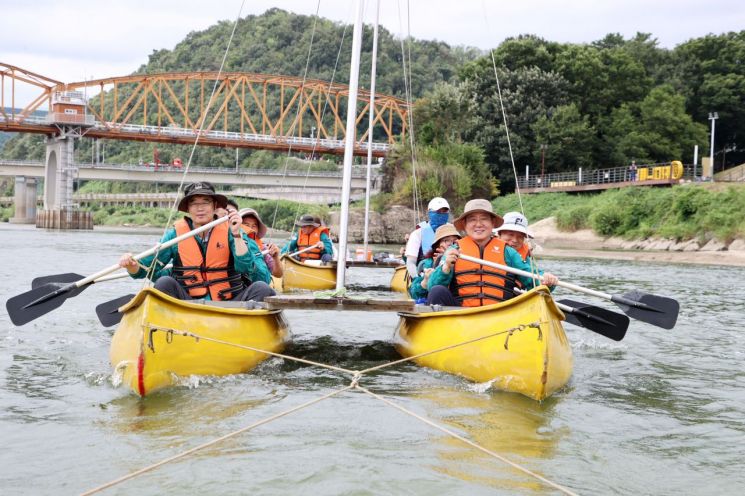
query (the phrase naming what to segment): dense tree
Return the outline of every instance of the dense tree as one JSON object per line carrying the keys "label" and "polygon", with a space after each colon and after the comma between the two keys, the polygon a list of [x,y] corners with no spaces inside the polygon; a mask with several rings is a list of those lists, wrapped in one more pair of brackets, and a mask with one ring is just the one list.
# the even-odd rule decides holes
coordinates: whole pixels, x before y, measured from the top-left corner
{"label": "dense tree", "polygon": [[595,130],[589,122],[589,117],[581,115],[575,104],[558,107],[548,115],[540,117],[534,125],[537,142],[546,146],[542,153],[537,151],[533,158],[534,163],[541,163],[542,158],[545,162],[545,169],[547,173],[551,173],[576,170],[580,167],[587,168],[594,164],[592,159]]}

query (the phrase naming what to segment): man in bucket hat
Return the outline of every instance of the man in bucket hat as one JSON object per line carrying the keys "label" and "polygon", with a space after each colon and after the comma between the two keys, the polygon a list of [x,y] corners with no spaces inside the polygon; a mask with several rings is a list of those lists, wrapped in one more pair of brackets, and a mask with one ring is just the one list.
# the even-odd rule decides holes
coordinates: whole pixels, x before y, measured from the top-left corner
{"label": "man in bucket hat", "polygon": [[428,220],[419,224],[418,226],[409,236],[404,253],[407,269],[412,278],[417,277],[417,265],[431,249],[436,230],[442,225],[447,224],[449,217],[450,207],[446,199],[439,197],[433,197],[428,204]]}
{"label": "man in bucket hat", "polygon": [[[231,207],[228,221],[198,235],[188,237],[176,245],[159,250],[156,262],[155,255],[141,259],[139,263],[133,258],[131,253],[125,253],[120,259],[119,265],[127,270],[133,279],[148,277],[156,282],[154,288],[174,297],[185,300],[198,299],[216,300],[261,301],[275,292],[266,284],[272,279],[257,244],[245,236],[240,227],[241,219],[237,211]],[[185,188],[184,196],[178,204],[178,209],[189,214],[168,229],[160,242],[164,243],[214,221],[217,207],[227,208],[227,198],[217,193],[209,182],[195,182]],[[173,267],[170,273],[160,269],[172,261]],[[155,270],[149,269],[155,261]]]}
{"label": "man in bucket hat", "polygon": [[304,214],[294,225],[299,228],[299,233],[293,233],[289,243],[283,247],[282,253],[292,253],[303,250],[308,250],[300,253],[295,257],[301,261],[310,260],[320,260],[325,264],[331,261],[333,257],[333,248],[328,227],[321,225],[320,220],[309,214]]}
{"label": "man in bucket hat", "polygon": [[[461,254],[505,265],[528,272],[532,272],[532,267],[522,259],[520,255],[503,241],[493,236],[492,230],[502,225],[504,219],[493,212],[491,203],[484,199],[473,199],[466,204],[463,214],[455,220],[454,225],[459,231],[465,231],[466,235],[457,244],[446,251],[443,262],[430,276],[428,284],[429,294],[427,303],[451,306],[475,307],[495,304],[515,296],[515,287],[533,288],[534,279],[515,276],[509,273],[459,258]],[[545,284],[552,286],[559,281],[553,274],[543,273]]]}

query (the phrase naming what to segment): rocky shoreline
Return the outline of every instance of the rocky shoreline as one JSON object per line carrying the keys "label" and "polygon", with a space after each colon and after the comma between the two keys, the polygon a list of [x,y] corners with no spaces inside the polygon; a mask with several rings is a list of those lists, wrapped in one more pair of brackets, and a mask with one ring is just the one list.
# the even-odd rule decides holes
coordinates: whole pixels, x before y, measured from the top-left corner
{"label": "rocky shoreline", "polygon": [[555,218],[551,217],[535,223],[531,227],[538,245],[537,255],[551,257],[580,257],[625,260],[723,265],[745,266],[745,239],[735,239],[729,245],[713,239],[702,245],[696,240],[678,241],[655,237],[643,240],[627,240],[612,237],[604,238],[589,230],[581,230],[573,232],[560,231],[556,226]]}

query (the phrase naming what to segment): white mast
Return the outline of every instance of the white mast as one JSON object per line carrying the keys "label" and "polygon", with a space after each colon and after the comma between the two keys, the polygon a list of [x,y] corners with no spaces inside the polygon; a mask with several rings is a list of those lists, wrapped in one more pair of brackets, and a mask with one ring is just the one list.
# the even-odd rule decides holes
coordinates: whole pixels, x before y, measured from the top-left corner
{"label": "white mast", "polygon": [[367,168],[366,183],[365,208],[364,233],[364,259],[367,260],[368,246],[369,220],[370,188],[371,176],[373,135],[374,123],[375,113],[374,115],[375,94],[376,68],[379,16],[380,0],[376,0],[376,14],[374,26],[372,56],[370,95],[369,127],[368,134]]}
{"label": "white mast", "polygon": [[357,0],[356,13],[353,35],[352,52],[350,72],[349,91],[346,128],[341,207],[339,239],[339,252],[337,268],[336,292],[340,292],[345,286],[345,277],[349,207],[351,183],[351,172],[354,146],[356,135],[356,112],[362,29],[363,4],[362,0]]}

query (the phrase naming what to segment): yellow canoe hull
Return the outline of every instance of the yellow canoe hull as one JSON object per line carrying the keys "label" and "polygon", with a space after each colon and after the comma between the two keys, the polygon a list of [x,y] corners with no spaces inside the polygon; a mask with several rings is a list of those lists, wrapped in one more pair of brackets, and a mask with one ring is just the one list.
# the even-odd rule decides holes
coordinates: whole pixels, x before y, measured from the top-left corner
{"label": "yellow canoe hull", "polygon": [[411,279],[405,266],[400,266],[395,269],[390,283],[391,291],[403,293],[408,295],[408,289],[411,282]]}
{"label": "yellow canoe hull", "polygon": [[[267,354],[230,345],[240,345],[273,352],[282,351],[289,336],[289,328],[281,310],[251,309],[216,306],[209,304],[179,300],[151,288],[147,288],[140,291],[128,304],[121,308],[123,317],[111,341],[110,359],[116,378],[121,377],[121,382],[141,396],[178,383],[180,378],[196,375],[220,376],[247,372],[269,357]],[[183,330],[206,339],[179,335]]]}
{"label": "yellow canoe hull", "polygon": [[492,337],[415,359],[419,365],[459,375],[477,382],[492,382],[493,387],[507,391],[516,392],[537,400],[542,400],[567,384],[572,374],[573,360],[571,348],[561,323],[565,316],[553,301],[548,288],[542,286],[498,305],[450,310],[437,312],[399,313],[400,319],[395,338],[396,348],[405,357],[410,357],[523,325],[537,323],[537,327],[530,327],[508,334],[502,333]]}
{"label": "yellow canoe hull", "polygon": [[315,291],[336,289],[336,262],[325,265],[312,265],[301,262],[291,257],[283,256],[281,260],[283,264],[282,291],[288,291],[300,289],[305,289]]}

